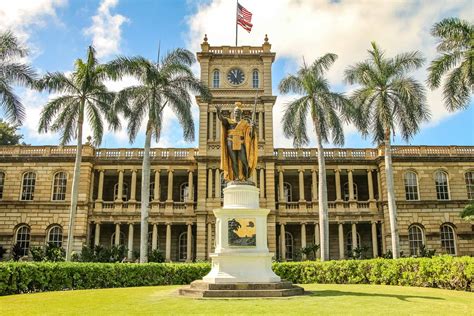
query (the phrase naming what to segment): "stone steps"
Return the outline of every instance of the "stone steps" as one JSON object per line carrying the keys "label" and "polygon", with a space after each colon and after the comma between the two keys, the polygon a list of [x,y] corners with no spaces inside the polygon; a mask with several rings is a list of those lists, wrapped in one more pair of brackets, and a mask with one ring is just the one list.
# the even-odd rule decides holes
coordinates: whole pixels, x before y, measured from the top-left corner
{"label": "stone steps", "polygon": [[298,286],[293,285],[291,282],[286,281],[270,283],[232,283],[218,284],[208,283],[201,280],[191,282],[191,285],[180,289],[178,294],[185,296],[207,298],[228,298],[251,297],[285,297],[299,295],[304,295],[304,289]]}

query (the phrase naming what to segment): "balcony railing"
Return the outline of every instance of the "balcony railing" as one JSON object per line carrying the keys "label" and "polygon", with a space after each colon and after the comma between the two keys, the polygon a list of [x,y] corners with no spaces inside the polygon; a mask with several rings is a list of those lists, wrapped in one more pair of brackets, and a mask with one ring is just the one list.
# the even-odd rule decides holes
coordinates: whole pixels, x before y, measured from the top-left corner
{"label": "balcony railing", "polygon": [[[351,202],[347,201],[338,201],[340,202],[332,201],[328,201],[328,209],[331,211],[350,211],[355,209],[359,211],[364,210],[372,210],[372,211],[377,209],[375,201],[372,203],[368,201],[355,201]],[[296,210],[305,211],[318,211],[318,202],[304,201],[303,203],[299,202],[278,202],[278,209],[283,210],[298,211]]]}
{"label": "balcony railing", "polygon": [[[197,153],[197,149],[193,148],[151,148],[150,151],[150,159],[165,160],[177,159],[180,160],[192,160]],[[100,159],[122,159],[126,160],[131,159],[142,159],[143,157],[144,150],[135,148],[130,149],[122,148],[116,149],[97,149],[95,152],[95,156]]]}
{"label": "balcony railing", "polygon": [[[469,156],[474,157],[474,146],[392,146],[392,155],[395,157],[433,157],[450,156]],[[377,157],[385,155],[384,154],[383,146],[379,148],[353,149],[349,148],[343,149],[334,148],[324,149],[324,155],[326,159],[355,159],[372,160]],[[317,149],[313,148],[296,149],[288,148],[279,148],[274,150],[274,157],[284,160],[299,159],[317,158]]]}

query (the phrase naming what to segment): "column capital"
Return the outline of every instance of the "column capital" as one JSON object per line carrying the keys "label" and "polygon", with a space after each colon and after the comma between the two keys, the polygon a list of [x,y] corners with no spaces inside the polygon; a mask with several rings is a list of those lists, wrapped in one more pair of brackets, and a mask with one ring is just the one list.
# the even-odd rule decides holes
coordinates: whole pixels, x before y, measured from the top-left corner
{"label": "column capital", "polygon": [[367,168],[366,171],[369,172],[373,172],[377,170],[374,168]]}
{"label": "column capital", "polygon": [[316,168],[311,168],[311,172],[313,173],[317,173],[318,171],[318,169]]}
{"label": "column capital", "polygon": [[335,174],[336,173],[340,173],[341,171],[342,170],[338,167],[334,169]]}
{"label": "column capital", "polygon": [[196,171],[196,169],[194,168],[191,168],[187,169],[188,174],[189,173],[192,173]]}
{"label": "column capital", "polygon": [[172,226],[172,222],[165,222],[165,225],[168,226]]}
{"label": "column capital", "polygon": [[298,169],[299,174],[300,173],[304,173],[305,172],[305,168],[302,168],[302,167]]}
{"label": "column capital", "polygon": [[167,169],[168,173],[174,173],[175,170],[173,170],[175,169],[170,167]]}
{"label": "column capital", "polygon": [[96,171],[97,169],[100,173],[104,173],[105,171],[105,169],[103,168],[96,168]]}
{"label": "column capital", "polygon": [[161,169],[159,168],[153,168],[153,171],[156,173],[160,173],[161,171]]}
{"label": "column capital", "polygon": [[377,224],[380,222],[377,220],[373,220],[372,219],[371,224]]}
{"label": "column capital", "polygon": [[118,173],[122,172],[123,173],[124,172],[124,168],[117,168],[117,170],[116,168],[117,172],[120,172]]}
{"label": "column capital", "polygon": [[128,225],[134,225],[136,223],[132,222],[127,222]]}
{"label": "column capital", "polygon": [[348,173],[350,172],[351,174],[354,170],[354,168],[348,168],[346,169]]}
{"label": "column capital", "polygon": [[191,222],[186,222],[187,227],[188,226],[191,225],[191,226],[195,223]]}
{"label": "column capital", "polygon": [[300,225],[305,225],[309,223],[303,221],[303,222],[300,223]]}
{"label": "column capital", "polygon": [[115,224],[113,225],[118,225],[116,224],[121,225],[122,223],[117,221],[113,223]]}
{"label": "column capital", "polygon": [[134,168],[130,169],[132,173],[136,173],[138,170],[138,168]]}
{"label": "column capital", "polygon": [[282,172],[284,172],[284,168],[281,166],[277,168],[278,172],[284,173]]}

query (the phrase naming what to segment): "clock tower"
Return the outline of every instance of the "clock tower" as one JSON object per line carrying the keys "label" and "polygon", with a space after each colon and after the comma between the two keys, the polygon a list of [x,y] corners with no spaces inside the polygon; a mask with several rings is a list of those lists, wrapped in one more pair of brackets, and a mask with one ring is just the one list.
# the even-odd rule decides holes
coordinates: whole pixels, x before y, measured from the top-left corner
{"label": "clock tower", "polygon": [[[275,58],[275,53],[271,51],[271,46],[266,35],[262,46],[211,46],[206,35],[201,45],[201,51],[196,54],[200,65],[200,80],[211,89],[213,97],[210,103],[204,102],[197,96],[197,101],[199,108],[199,154],[197,158],[198,170],[198,187],[207,189],[198,191],[197,208],[197,228],[205,223],[212,224],[214,220],[212,210],[221,207],[222,188],[225,184],[222,180],[220,165],[220,137],[221,129],[220,122],[217,117],[215,105],[221,105],[224,116],[229,116],[236,101],[241,102],[244,118],[251,121],[254,104],[256,101],[256,112],[255,123],[258,140],[258,162],[256,170],[251,177],[260,190],[260,206],[272,210],[268,218],[268,236],[270,251],[275,251],[275,166],[273,160],[273,116],[272,112],[276,99],[272,92],[272,81],[271,68]],[[201,247],[203,252],[206,240],[197,240],[197,254],[199,258]]]}

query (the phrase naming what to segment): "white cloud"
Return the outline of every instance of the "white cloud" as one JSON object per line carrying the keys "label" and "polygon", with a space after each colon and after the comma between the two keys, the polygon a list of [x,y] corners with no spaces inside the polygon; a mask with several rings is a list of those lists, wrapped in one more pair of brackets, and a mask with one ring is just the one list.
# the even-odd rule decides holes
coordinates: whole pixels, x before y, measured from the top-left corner
{"label": "white cloud", "polygon": [[85,30],[85,34],[91,36],[93,44],[97,52],[97,56],[99,58],[115,54],[120,52],[120,47],[122,35],[121,27],[123,23],[127,22],[130,20],[121,14],[112,14],[111,10],[118,4],[118,0],[103,0],[100,5],[95,16],[92,17],[92,25]]}
{"label": "white cloud", "polygon": [[[308,62],[330,51],[340,56],[328,74],[328,78],[333,85],[343,85],[343,70],[349,65],[367,58],[367,51],[371,41],[375,41],[385,50],[388,56],[407,51],[420,50],[429,62],[436,55],[435,39],[428,33],[433,24],[447,16],[461,16],[466,18],[467,12],[472,12],[472,2],[468,0],[412,1],[343,0],[339,1],[307,0],[263,0],[259,1],[245,1],[241,3],[253,13],[254,28],[250,34],[239,27],[239,45],[261,45],[266,32],[278,57],[290,58],[291,63],[301,64],[303,55]],[[188,32],[189,48],[194,51],[199,51],[203,36],[207,33],[210,45],[234,45],[235,23],[235,1],[213,0],[205,4],[199,3],[197,12],[188,18],[189,34]],[[428,91],[428,100],[432,113],[432,121],[428,124],[433,125],[452,114],[446,111],[441,97],[441,91]],[[279,123],[281,106],[285,99],[279,96],[274,112],[274,124]],[[275,146],[288,146],[289,142],[279,135],[281,129],[275,129]],[[417,71],[414,76],[424,83],[426,76],[426,63],[424,69]],[[345,86],[346,92],[351,87]],[[273,80],[281,79],[274,76]],[[288,67],[291,72],[293,67]]]}
{"label": "white cloud", "polygon": [[10,1],[2,1],[0,7],[0,31],[4,31],[8,30],[12,31],[25,46],[28,46],[32,55],[36,55],[41,49],[29,42],[31,34],[36,28],[43,27],[49,22],[53,21],[54,23],[61,24],[60,20],[57,18],[56,11],[58,8],[66,5],[67,0],[37,0],[33,1],[25,0],[14,0]]}

